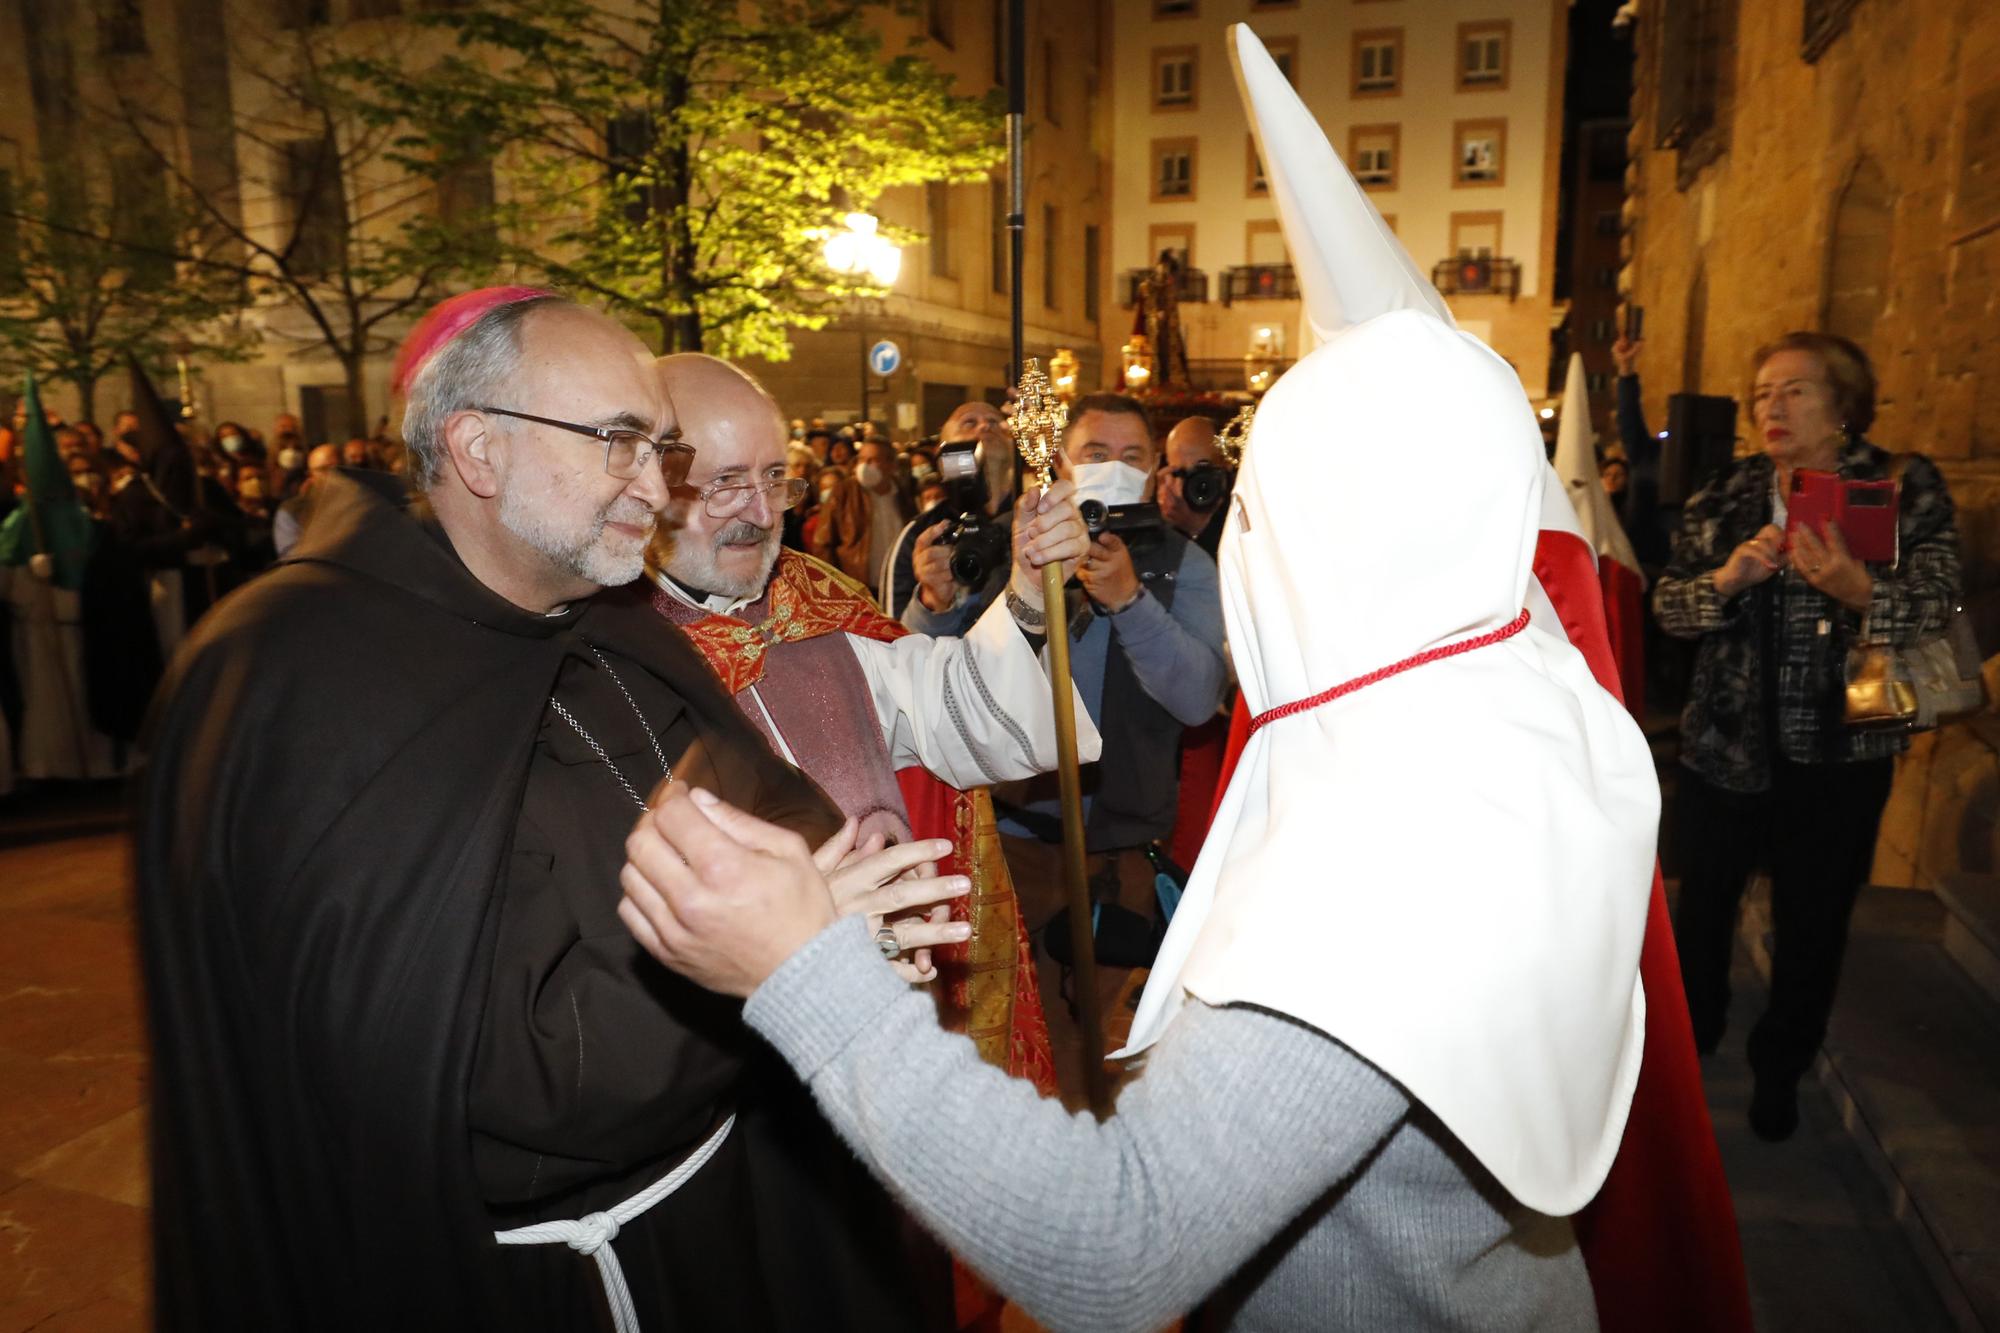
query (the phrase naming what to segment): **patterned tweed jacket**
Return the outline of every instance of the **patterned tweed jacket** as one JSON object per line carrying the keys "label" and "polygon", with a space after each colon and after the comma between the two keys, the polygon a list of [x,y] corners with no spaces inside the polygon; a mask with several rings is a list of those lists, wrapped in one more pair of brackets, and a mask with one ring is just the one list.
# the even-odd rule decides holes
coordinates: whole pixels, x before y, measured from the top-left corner
{"label": "patterned tweed jacket", "polygon": [[[1736,547],[1772,521],[1775,468],[1768,455],[1741,458],[1688,501],[1669,565],[1655,586],[1652,609],[1665,632],[1700,642],[1681,730],[1683,764],[1721,788],[1749,794],[1769,790],[1774,752],[1797,762],[1832,763],[1884,758],[1903,751],[1908,741],[1902,734],[1852,731],[1843,724],[1844,668],[1849,648],[1870,638],[1905,647],[1944,631],[1960,593],[1960,554],[1952,499],[1939,469],[1922,455],[1910,455],[1901,477],[1898,562],[1871,566],[1875,595],[1864,617],[1817,591],[1791,569],[1726,601],[1716,590],[1713,577]],[[1881,479],[1893,455],[1857,437],[1842,449],[1838,472],[1847,479]]]}

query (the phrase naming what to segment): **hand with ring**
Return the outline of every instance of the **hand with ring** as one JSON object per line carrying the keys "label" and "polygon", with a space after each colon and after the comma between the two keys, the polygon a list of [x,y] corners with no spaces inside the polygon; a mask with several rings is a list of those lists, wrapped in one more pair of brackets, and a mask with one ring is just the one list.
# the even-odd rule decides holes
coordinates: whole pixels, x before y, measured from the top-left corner
{"label": "hand with ring", "polygon": [[[853,856],[856,833],[851,823],[816,853],[796,834],[729,805],[709,792],[672,780],[662,783],[626,840],[627,861],[619,877],[624,896],[617,914],[639,943],[659,962],[709,990],[747,998],[781,965],[842,913],[866,913],[874,930],[887,926],[895,943],[919,949],[967,938],[971,930],[965,922],[885,922],[908,914],[908,909],[968,893],[969,881],[961,877],[905,876],[949,850],[949,844],[928,839]],[[898,972],[913,981],[931,978],[912,963],[897,963]]]}
{"label": "hand with ring", "polygon": [[925,984],[938,976],[931,951],[938,945],[963,942],[971,936],[970,923],[950,920],[950,903],[939,900],[963,896],[970,888],[969,881],[959,876],[939,876],[935,863],[952,852],[949,840],[921,839],[889,848],[879,833],[861,840],[856,821],[851,819],[813,855],[825,875],[839,915],[867,914],[877,946],[904,980]]}
{"label": "hand with ring", "polygon": [[1853,611],[1866,612],[1872,600],[1873,581],[1864,564],[1851,554],[1837,523],[1828,521],[1824,540],[1808,526],[1802,524],[1793,534],[1794,562],[1809,585]]}

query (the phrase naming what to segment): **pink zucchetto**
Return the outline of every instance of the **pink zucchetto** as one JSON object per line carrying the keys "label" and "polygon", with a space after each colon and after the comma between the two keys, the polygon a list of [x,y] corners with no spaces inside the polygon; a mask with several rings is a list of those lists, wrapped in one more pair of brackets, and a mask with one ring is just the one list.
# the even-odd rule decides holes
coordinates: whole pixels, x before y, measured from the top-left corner
{"label": "pink zucchetto", "polygon": [[558,295],[550,290],[522,285],[501,285],[473,290],[446,299],[429,310],[405,338],[393,367],[390,385],[392,393],[403,394],[434,355],[474,323],[494,309],[519,302]]}

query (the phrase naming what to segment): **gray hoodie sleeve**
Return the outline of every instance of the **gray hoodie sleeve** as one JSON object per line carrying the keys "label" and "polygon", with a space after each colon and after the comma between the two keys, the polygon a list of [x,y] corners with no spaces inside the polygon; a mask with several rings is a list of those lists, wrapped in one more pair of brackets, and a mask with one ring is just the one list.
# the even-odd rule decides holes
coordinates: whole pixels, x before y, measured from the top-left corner
{"label": "gray hoodie sleeve", "polygon": [[768,979],[746,1004],[743,1017],[792,1064],[838,1131],[909,1209],[952,1250],[1039,1321],[1054,1329],[1148,1330],[1190,1310],[1396,1130],[1410,1108],[1405,1093],[1344,1046],[1287,1018],[1256,1009],[1189,1004],[1172,1023],[1109,1121],[1098,1125],[979,1060],[971,1041],[939,1029],[931,997],[902,983],[883,962],[858,917],[831,925]]}

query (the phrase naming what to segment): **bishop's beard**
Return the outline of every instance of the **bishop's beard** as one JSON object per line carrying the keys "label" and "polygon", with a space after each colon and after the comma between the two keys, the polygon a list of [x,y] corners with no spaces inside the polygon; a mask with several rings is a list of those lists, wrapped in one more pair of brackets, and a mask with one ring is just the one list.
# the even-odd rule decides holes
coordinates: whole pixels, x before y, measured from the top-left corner
{"label": "bishop's beard", "polygon": [[[662,565],[669,575],[687,587],[713,595],[753,599],[763,593],[777,559],[782,539],[782,527],[776,524],[766,527],[739,518],[726,523],[706,543],[683,528],[663,532],[667,548]],[[754,542],[757,559],[753,567],[744,565],[742,548]],[[735,547],[730,569],[725,569],[721,558],[724,548]]]}
{"label": "bishop's beard", "polygon": [[[581,523],[570,521],[545,490],[530,492],[512,485],[513,477],[503,478],[499,516],[505,529],[560,568],[600,587],[617,587],[634,581],[643,575],[646,545],[658,515],[641,500],[622,494]],[[613,522],[640,527],[645,533],[636,539],[606,529]]]}

